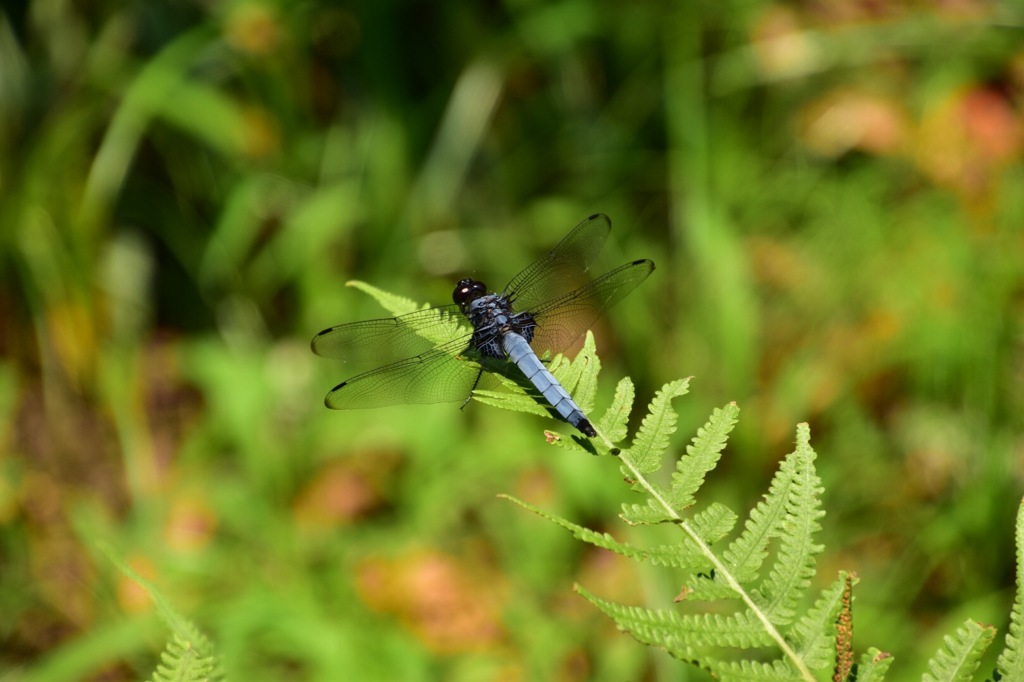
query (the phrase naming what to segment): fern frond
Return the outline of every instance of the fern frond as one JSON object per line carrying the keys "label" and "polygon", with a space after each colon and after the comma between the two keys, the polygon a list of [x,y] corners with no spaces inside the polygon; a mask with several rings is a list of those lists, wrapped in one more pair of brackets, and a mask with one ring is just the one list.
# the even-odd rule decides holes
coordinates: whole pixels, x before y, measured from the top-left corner
{"label": "fern frond", "polygon": [[510,495],[503,494],[498,496],[507,499],[541,517],[571,532],[574,537],[587,543],[639,561],[645,561],[657,566],[664,566],[694,570],[705,570],[708,566],[708,562],[700,547],[693,543],[662,545],[651,548],[642,548],[615,540],[610,534],[598,532],[571,522],[558,515],[552,514]]}
{"label": "fern frond", "polygon": [[635,396],[634,386],[629,377],[623,377],[617,385],[612,403],[601,418],[597,422],[596,427],[613,443],[620,443],[627,436],[627,424]]}
{"label": "fern frond", "polygon": [[881,682],[892,663],[894,659],[889,653],[883,652],[874,647],[870,647],[861,657],[857,667],[857,682]]}
{"label": "fern frond", "polygon": [[801,678],[800,673],[784,660],[777,660],[766,663],[747,661],[721,661],[714,659],[707,659],[707,669],[720,679],[741,682],[749,681],[764,682],[790,682]]}
{"label": "fern frond", "polygon": [[[430,305],[421,305],[411,299],[385,291],[364,282],[353,280],[345,284],[361,291],[370,296],[392,315],[398,316],[413,312],[430,308]],[[458,337],[460,332],[470,333],[471,329],[467,322],[463,322],[459,317],[439,315],[429,320],[424,319],[422,329],[417,329],[416,333],[426,340],[437,343],[442,343]]]}
{"label": "fern frond", "polygon": [[161,655],[161,662],[151,678],[152,682],[209,682],[223,678],[223,674],[216,659],[211,656],[205,656],[200,653],[192,641],[186,640],[175,634],[165,650]]}
{"label": "fern frond", "polygon": [[528,394],[518,384],[502,377],[502,382],[510,389],[498,391],[479,389],[473,390],[473,398],[483,404],[503,409],[545,417],[550,417],[550,410]]}
{"label": "fern frond", "polygon": [[[819,529],[821,484],[814,469],[814,453],[809,444],[809,428],[799,426],[796,448],[781,464],[768,494],[752,511],[742,535],[720,554],[710,544],[724,535],[735,522],[735,515],[716,506],[685,520],[667,499],[667,493],[647,479],[633,457],[633,449],[622,453],[623,468],[633,479],[633,489],[646,491],[652,498],[646,506],[625,506],[623,517],[634,523],[671,519],[685,533],[677,551],[664,547],[641,551],[557,517],[545,516],[585,540],[633,558],[672,565],[687,564],[703,555],[703,568],[686,582],[678,600],[739,599],[739,610],[734,616],[709,618],[649,610],[608,603],[582,591],[593,604],[611,616],[619,626],[641,641],[661,646],[674,655],[690,660],[705,646],[725,646],[730,637],[748,642],[740,647],[776,645],[783,655],[777,665],[726,666],[730,674],[777,679],[814,679],[810,666],[825,667],[828,651],[834,652],[835,614],[841,605],[842,581],[821,597],[816,607],[787,634],[778,628],[794,620],[794,602],[803,595],[814,572],[814,557],[822,549],[810,540]],[[779,554],[760,590],[752,586],[767,555],[767,542],[781,536]],[[721,438],[706,435],[714,431],[709,428],[700,442],[705,452],[721,450]],[[723,409],[709,422],[727,429],[734,415]],[[707,636],[691,634],[690,626],[715,633]],[[745,629],[749,625],[757,630],[756,636]],[[703,663],[713,669],[706,657]],[[652,408],[652,413],[666,408]]]}
{"label": "fern frond", "polygon": [[803,596],[815,573],[815,558],[823,549],[823,545],[813,543],[813,536],[822,529],[817,520],[824,516],[819,499],[823,489],[813,466],[815,454],[809,443],[810,433],[807,424],[798,425],[796,450],[784,460],[780,469],[792,469],[791,481],[785,501],[786,510],[781,526],[776,533],[781,540],[777,559],[770,572],[768,578],[758,591],[765,614],[777,625],[792,621],[796,605]]}
{"label": "fern frond", "polygon": [[[734,402],[724,408],[715,410],[709,420],[698,432],[687,452],[678,462],[670,490],[666,491],[652,483],[654,493],[645,505],[633,504],[624,504],[620,516],[630,525],[646,525],[676,520],[678,513],[693,504],[693,495],[703,483],[705,475],[717,462],[728,435],[736,421],[739,409]],[[635,450],[635,445],[626,456],[630,458]]]}
{"label": "fern frond", "polygon": [[991,626],[984,626],[972,620],[967,620],[956,632],[954,636],[944,636],[944,646],[928,663],[928,672],[922,677],[922,682],[969,682],[980,664],[982,656],[995,637],[996,629]]}
{"label": "fern frond", "polygon": [[615,621],[618,627],[643,643],[662,648],[672,655],[683,660],[689,660],[703,646],[747,648],[769,646],[773,643],[752,614],[741,612],[730,615],[711,614],[689,615],[680,615],[670,610],[659,610],[623,605],[601,599],[578,584],[573,588],[592,604]]}
{"label": "fern frond", "polygon": [[715,467],[725,446],[729,434],[737,421],[739,409],[734,401],[723,408],[716,408],[707,423],[699,429],[696,436],[687,447],[686,454],[678,460],[672,479],[669,501],[677,511],[687,508],[694,503],[694,495],[704,482],[705,475]]}
{"label": "fern frond", "polygon": [[1024,500],[1018,509],[1016,525],[1017,574],[1016,583],[1017,588],[1004,648],[997,660],[997,670],[1005,680],[1024,680]]}
{"label": "fern frond", "polygon": [[161,656],[164,665],[159,665],[152,678],[154,682],[207,680],[211,682],[222,679],[223,675],[219,668],[213,647],[207,637],[189,620],[177,612],[159,590],[120,559],[107,544],[100,543],[100,548],[112,563],[125,575],[138,584],[148,593],[160,617],[168,626],[172,633],[172,638]]}
{"label": "fern frond", "polygon": [[429,307],[418,303],[412,299],[388,292],[362,281],[353,280],[346,283],[346,285],[368,294],[392,315],[397,316],[405,314]]}
{"label": "fern frond", "polygon": [[[689,379],[672,381],[665,385],[657,393],[651,403],[647,414],[644,418],[633,445],[629,449],[629,457],[634,467],[642,474],[649,474],[661,468],[661,460],[669,444],[669,438],[676,428],[677,414],[671,406],[671,399],[684,395],[688,392]],[[628,477],[631,472],[625,472]]]}
{"label": "fern frond", "polygon": [[795,483],[794,478],[798,473],[798,467],[789,462],[795,456],[795,452],[786,457],[775,474],[769,487],[769,491],[751,511],[745,524],[744,532],[723,551],[723,557],[732,574],[741,582],[747,582],[753,580],[767,556],[767,547],[770,540],[778,536],[785,525],[789,510],[789,499]]}
{"label": "fern frond", "polygon": [[589,414],[593,409],[597,394],[598,378],[601,368],[601,363],[596,351],[596,345],[592,332],[588,331],[585,336],[584,344],[573,360],[565,365],[564,369],[557,367],[551,371],[584,412]]}
{"label": "fern frond", "polygon": [[835,625],[844,602],[844,595],[850,576],[842,572],[837,580],[820,594],[818,599],[809,611],[793,625],[791,636],[794,651],[813,668],[824,668],[836,659],[836,648]]}
{"label": "fern frond", "polygon": [[[820,531],[822,485],[815,469],[815,456],[807,424],[798,425],[794,450],[780,464],[765,495],[749,513],[740,534],[724,547],[715,546],[734,530],[738,516],[724,505],[712,504],[699,513],[689,512],[708,473],[717,465],[739,413],[734,402],[714,411],[677,461],[667,488],[649,477],[660,470],[678,419],[672,400],[688,392],[688,379],[667,383],[653,399],[630,448],[618,452],[623,473],[632,491],[648,495],[644,502],[623,504],[620,516],[632,526],[671,522],[682,532],[677,542],[644,549],[579,525],[514,498],[507,499],[571,532],[578,539],[635,560],[689,571],[675,602],[687,605],[663,609],[618,604],[600,598],[578,585],[574,589],[634,638],[704,668],[722,680],[817,680],[829,675],[845,682],[853,675],[851,601],[852,577],[844,574],[818,595],[810,609],[801,615],[798,611],[816,573],[816,558],[824,548],[813,540]],[[619,382],[613,404],[599,422],[608,447],[624,439],[634,395],[633,383],[626,379]],[[860,660],[857,675],[881,680],[890,663],[885,655],[876,651]],[[597,379],[596,353],[594,367],[567,366],[568,377],[580,376],[578,387]],[[729,661],[720,658],[725,647],[740,650],[761,649],[749,658]],[[551,441],[571,447],[581,447],[578,442],[568,443],[557,434],[548,434]],[[710,601],[718,602],[711,611],[690,613]],[[584,357],[594,352],[589,338]]]}
{"label": "fern frond", "polygon": [[689,521],[689,525],[695,535],[703,542],[709,545],[716,543],[727,535],[733,530],[738,519],[737,515],[729,508],[719,503],[712,503],[704,510],[694,515]]}
{"label": "fern frond", "polygon": [[[620,517],[629,524],[634,526],[645,525],[652,525],[661,523],[678,521],[678,516],[667,509],[655,499],[650,499],[645,504],[629,503],[623,503]],[[654,490],[663,498],[668,495],[659,487],[652,484]]]}
{"label": "fern frond", "polygon": [[687,578],[684,583],[689,599],[696,601],[713,601],[736,598],[740,597],[743,593],[739,588],[738,583],[729,576],[718,571],[714,571],[709,575],[693,575]]}

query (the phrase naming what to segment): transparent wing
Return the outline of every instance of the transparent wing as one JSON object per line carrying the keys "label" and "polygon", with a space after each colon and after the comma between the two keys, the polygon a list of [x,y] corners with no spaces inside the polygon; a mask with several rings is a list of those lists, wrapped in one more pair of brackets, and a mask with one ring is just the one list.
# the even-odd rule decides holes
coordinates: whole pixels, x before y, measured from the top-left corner
{"label": "transparent wing", "polygon": [[655,268],[654,261],[643,259],[620,266],[577,290],[545,302],[531,310],[524,309],[533,314],[537,326],[531,345],[538,354],[546,352],[557,353],[568,347],[577,339],[607,310],[623,299],[651,274]]}
{"label": "transparent wing", "polygon": [[362,321],[336,326],[319,332],[311,341],[312,351],[320,356],[342,360],[353,365],[385,364],[423,354],[437,346],[460,340],[465,348],[468,344],[473,329],[455,304],[416,311],[402,316]]}
{"label": "transparent wing", "polygon": [[503,294],[510,299],[516,311],[532,311],[544,302],[561,296],[579,285],[584,275],[604,245],[611,230],[610,218],[602,214],[594,214],[576,226],[549,252],[516,275],[505,288]]}
{"label": "transparent wing", "polygon": [[[357,375],[330,390],[324,404],[335,409],[373,408],[403,403],[453,402],[465,399],[481,377],[482,369],[471,346],[472,328],[455,304],[418,311],[397,317],[356,322],[327,329],[316,335],[311,342],[313,353],[355,364],[384,365]],[[548,253],[518,274],[505,289],[516,311],[531,312],[538,324],[532,344],[538,352],[558,352],[572,343],[607,309],[623,298],[650,274],[655,265],[649,260],[633,261],[573,291],[604,245],[611,228],[609,218],[598,213],[579,224]]]}
{"label": "transparent wing", "polygon": [[350,409],[383,407],[397,404],[454,402],[467,399],[481,371],[480,365],[473,360],[460,354],[468,345],[468,341],[451,341],[425,352],[358,375],[338,385],[328,393],[325,399],[326,406],[333,409]]}

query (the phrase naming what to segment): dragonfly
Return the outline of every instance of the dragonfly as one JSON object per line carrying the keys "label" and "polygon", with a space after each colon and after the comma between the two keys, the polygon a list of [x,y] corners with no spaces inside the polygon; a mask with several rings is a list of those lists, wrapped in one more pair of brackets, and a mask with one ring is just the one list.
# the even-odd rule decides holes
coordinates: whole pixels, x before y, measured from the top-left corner
{"label": "dragonfly", "polygon": [[333,387],[324,398],[326,407],[339,410],[383,407],[397,404],[462,402],[465,407],[475,390],[493,374],[503,374],[514,365],[559,416],[589,438],[598,435],[588,417],[547,368],[545,360],[570,347],[603,313],[628,295],[656,269],[650,259],[633,260],[588,282],[585,276],[612,229],[608,216],[595,213],[577,225],[551,250],[516,275],[501,292],[489,292],[484,282],[471,278],[460,279],[454,288],[452,304],[424,309],[395,317],[354,322],[328,328],[316,334],[311,341],[312,352],[322,357],[338,359],[354,365],[374,366]]}

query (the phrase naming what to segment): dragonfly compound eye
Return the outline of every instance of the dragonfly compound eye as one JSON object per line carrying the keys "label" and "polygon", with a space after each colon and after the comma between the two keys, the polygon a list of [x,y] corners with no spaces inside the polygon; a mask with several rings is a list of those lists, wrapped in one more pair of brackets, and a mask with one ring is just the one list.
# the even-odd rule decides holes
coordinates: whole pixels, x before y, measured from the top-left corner
{"label": "dragonfly compound eye", "polygon": [[459,281],[453,293],[453,301],[461,307],[464,308],[472,301],[486,293],[486,286],[481,282],[467,278]]}

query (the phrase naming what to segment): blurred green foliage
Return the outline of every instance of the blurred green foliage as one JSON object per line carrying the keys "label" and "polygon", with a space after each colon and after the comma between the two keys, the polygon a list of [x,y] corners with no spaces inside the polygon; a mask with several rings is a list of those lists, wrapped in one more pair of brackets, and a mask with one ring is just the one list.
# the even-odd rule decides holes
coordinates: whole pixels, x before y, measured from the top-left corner
{"label": "blurred green foliage", "polygon": [[568,588],[577,579],[602,598],[660,606],[675,587],[603,553],[582,551],[570,538],[494,499],[506,491],[580,522],[629,537],[614,513],[627,494],[612,462],[546,448],[538,420],[481,406],[422,406],[345,414],[323,410],[321,397],[345,371],[308,353],[308,338],[322,327],[380,314],[371,301],[343,285],[355,278],[427,301],[446,303],[457,276],[479,271],[497,286],[587,214],[602,210],[617,222],[605,264],[651,256],[658,272],[596,329],[607,377],[633,375],[641,402],[669,379],[693,374],[692,395],[679,404],[683,434],[702,422],[712,407],[736,399],[745,416],[710,485],[720,500],[743,509],[762,492],[798,421],[810,420],[826,493],[824,581],[843,568],[859,572],[855,635],[898,656],[891,677],[920,670],[937,637],[968,616],[1005,627],[1012,595],[1014,510],[1024,487],[1024,8],[980,0],[880,3],[513,1],[487,3],[36,0],[2,6],[0,30],[0,678],[129,680],[149,675],[166,638],[148,603],[95,549],[102,538],[209,634],[231,679],[629,679],[686,674],[617,632]]}

